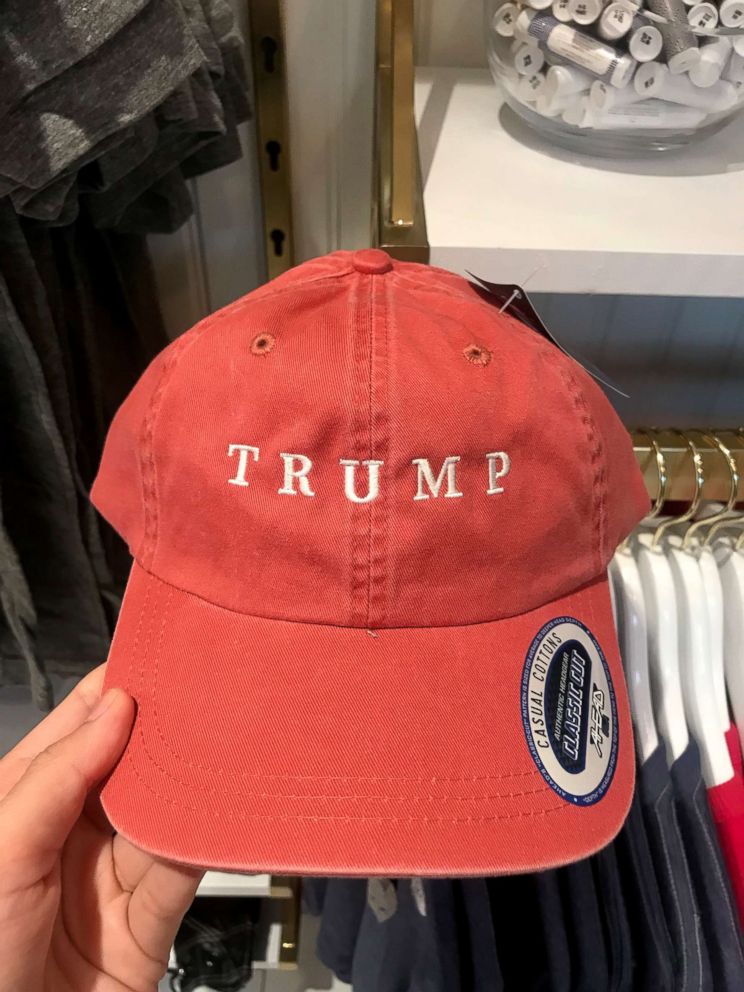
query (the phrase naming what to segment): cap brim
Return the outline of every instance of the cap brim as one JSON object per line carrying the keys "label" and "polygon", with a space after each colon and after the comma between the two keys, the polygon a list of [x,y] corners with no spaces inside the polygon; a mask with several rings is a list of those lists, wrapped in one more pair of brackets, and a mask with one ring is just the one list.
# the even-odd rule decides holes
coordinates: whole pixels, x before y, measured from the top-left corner
{"label": "cap brim", "polygon": [[[466,626],[367,630],[253,617],[232,612],[165,583],[134,564],[108,664],[107,686],[121,686],[137,700],[137,718],[125,754],[102,790],[103,805],[115,829],[146,851],[183,863],[235,871],[351,875],[484,875],[545,869],[586,857],[609,842],[621,827],[632,797],[634,774],[632,731],[606,580],[600,580],[563,599],[514,618]],[[532,640],[545,624],[558,617],[573,616],[592,631],[604,654],[614,688],[616,707],[616,763],[600,801],[579,806],[554,790],[539,769],[527,743],[521,703],[523,668]]]}

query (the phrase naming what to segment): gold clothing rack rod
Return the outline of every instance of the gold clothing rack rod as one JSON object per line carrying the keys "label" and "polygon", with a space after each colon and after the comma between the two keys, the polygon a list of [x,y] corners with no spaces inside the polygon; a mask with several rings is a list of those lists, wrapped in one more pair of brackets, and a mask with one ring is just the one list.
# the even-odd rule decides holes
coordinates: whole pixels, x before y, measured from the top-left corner
{"label": "gold clothing rack rod", "polygon": [[731,453],[739,472],[738,502],[744,501],[744,428],[726,429],[688,429],[682,432],[670,430],[632,430],[635,454],[642,472],[650,498],[655,499],[659,489],[659,474],[655,450],[650,439],[655,439],[663,455],[668,479],[667,500],[690,502],[695,494],[695,472],[692,452],[687,439],[691,440],[701,457],[703,478],[702,497],[707,499],[725,502],[731,493],[732,478],[731,469],[725,456],[712,439],[717,438]]}

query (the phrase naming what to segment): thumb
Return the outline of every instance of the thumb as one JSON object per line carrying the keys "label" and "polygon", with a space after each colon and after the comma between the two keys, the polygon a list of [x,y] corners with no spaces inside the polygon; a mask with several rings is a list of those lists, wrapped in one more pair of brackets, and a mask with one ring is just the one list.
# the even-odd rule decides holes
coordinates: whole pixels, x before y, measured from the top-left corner
{"label": "thumb", "polygon": [[[26,771],[0,804],[0,844],[8,863],[14,863],[27,876],[26,868],[41,877],[48,872],[82,811],[88,792],[111,771],[126,745],[134,717],[134,701],[120,689],[112,689],[103,696],[84,722],[71,733],[39,753],[29,765]],[[26,877],[24,881],[29,884],[37,879]]]}

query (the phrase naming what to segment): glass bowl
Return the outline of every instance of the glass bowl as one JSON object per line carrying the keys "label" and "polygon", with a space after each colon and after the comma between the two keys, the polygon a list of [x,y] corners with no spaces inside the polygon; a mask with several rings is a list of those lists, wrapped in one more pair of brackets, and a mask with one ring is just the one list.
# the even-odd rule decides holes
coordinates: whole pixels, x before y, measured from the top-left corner
{"label": "glass bowl", "polygon": [[561,146],[595,155],[616,155],[671,150],[719,129],[744,106],[744,0],[705,1],[689,4],[682,0],[564,0],[484,0],[489,66],[507,104],[525,121]]}

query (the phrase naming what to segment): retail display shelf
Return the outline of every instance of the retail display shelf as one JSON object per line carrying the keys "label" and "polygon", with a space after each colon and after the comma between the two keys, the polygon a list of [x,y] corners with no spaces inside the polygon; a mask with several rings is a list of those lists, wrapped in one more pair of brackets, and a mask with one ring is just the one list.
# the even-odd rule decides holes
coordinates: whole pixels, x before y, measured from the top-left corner
{"label": "retail display shelf", "polygon": [[526,283],[531,292],[589,293],[713,297],[742,297],[744,286],[744,119],[736,120],[717,133],[684,150],[632,161],[584,158],[551,145],[519,120],[503,103],[487,69],[418,68],[415,75],[415,108],[431,264],[496,282]]}
{"label": "retail display shelf", "polygon": [[199,886],[197,894],[201,896],[239,896],[259,898],[288,899],[294,897],[294,890],[290,881],[284,877],[265,874],[249,875],[229,872],[207,871]]}
{"label": "retail display shelf", "polygon": [[247,875],[215,871],[207,871],[199,886],[197,894],[201,896],[240,896],[261,898],[270,896],[272,878],[269,874]]}

